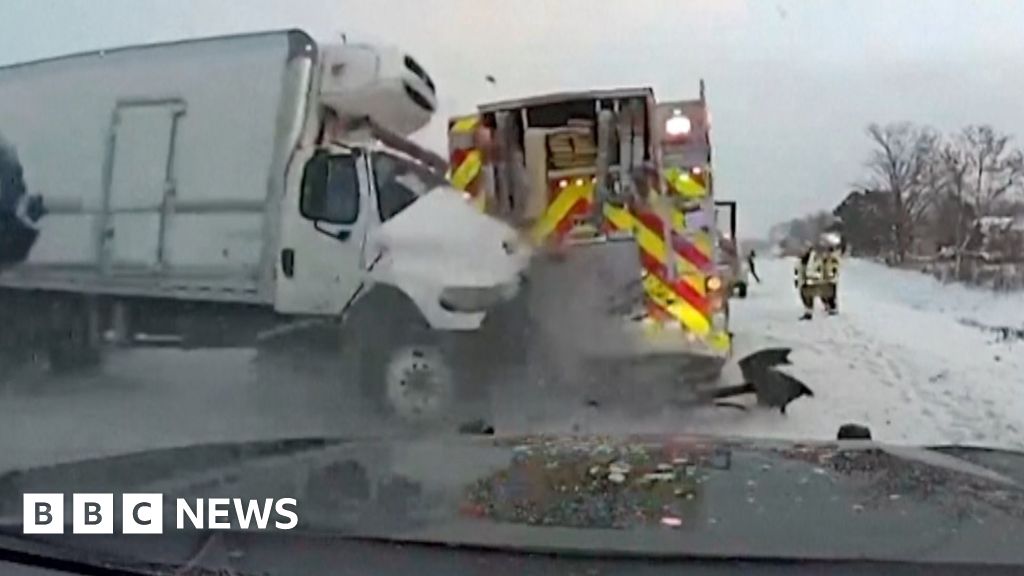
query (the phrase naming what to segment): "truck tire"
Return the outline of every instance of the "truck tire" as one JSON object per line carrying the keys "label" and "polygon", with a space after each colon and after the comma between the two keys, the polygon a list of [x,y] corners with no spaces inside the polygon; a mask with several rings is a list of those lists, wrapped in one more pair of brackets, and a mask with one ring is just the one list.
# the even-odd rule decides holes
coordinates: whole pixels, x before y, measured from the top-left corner
{"label": "truck tire", "polygon": [[748,287],[745,282],[743,283],[738,283],[736,286],[736,290],[737,296],[741,299],[747,299]]}
{"label": "truck tire", "polygon": [[343,322],[341,348],[346,368],[344,373],[356,379],[356,386],[363,399],[381,416],[415,427],[436,423],[450,416],[461,387],[460,379],[468,372],[452,360],[465,360],[467,355],[459,353],[455,335],[432,330],[413,303],[403,294],[389,287],[377,287],[361,301]]}
{"label": "truck tire", "polygon": [[356,372],[363,395],[385,416],[394,417],[407,424],[426,424],[444,419],[452,409],[459,386],[457,380],[459,372],[451,361],[440,336],[414,322],[390,322],[372,338],[362,337],[358,362],[360,368]]}

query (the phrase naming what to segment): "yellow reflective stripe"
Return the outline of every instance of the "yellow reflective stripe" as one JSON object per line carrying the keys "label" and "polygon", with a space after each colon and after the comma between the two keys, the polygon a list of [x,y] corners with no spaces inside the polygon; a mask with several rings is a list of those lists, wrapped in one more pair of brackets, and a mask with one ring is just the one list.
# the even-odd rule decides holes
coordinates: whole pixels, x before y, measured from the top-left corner
{"label": "yellow reflective stripe", "polygon": [[593,194],[593,183],[586,183],[582,185],[571,185],[561,190],[557,197],[548,207],[544,214],[536,223],[531,231],[531,235],[535,243],[543,242],[550,234],[556,230],[559,224],[571,211],[579,201],[591,199]]}
{"label": "yellow reflective stripe", "polygon": [[470,116],[472,117],[467,117],[456,120],[452,125],[451,131],[457,133],[471,132],[475,130],[480,121],[480,116]]}
{"label": "yellow reflective stripe", "polygon": [[482,155],[479,151],[475,150],[470,152],[459,166],[455,170],[451,178],[451,182],[452,186],[460,190],[466,190],[482,169]]}
{"label": "yellow reflective stripe", "polygon": [[666,247],[663,239],[636,219],[628,209],[620,208],[610,205],[606,205],[604,210],[606,218],[619,229],[632,232],[640,248],[655,258],[663,265],[667,264]]}
{"label": "yellow reflective stripe", "polygon": [[711,327],[710,320],[703,314],[683,299],[676,295],[672,289],[654,274],[644,273],[643,278],[643,286],[646,294],[660,307],[677,319],[689,330],[697,335],[704,336],[710,333]]}
{"label": "yellow reflective stripe", "polygon": [[691,239],[691,244],[702,254],[707,258],[711,259],[713,247],[711,237],[709,234],[701,232],[694,235]]}
{"label": "yellow reflective stripe", "polygon": [[722,351],[728,351],[731,346],[731,339],[727,332],[718,331],[720,332],[714,332],[709,335],[707,339],[708,344],[714,349]]}
{"label": "yellow reflective stripe", "polygon": [[684,212],[677,210],[673,210],[671,214],[672,220],[672,224],[674,229],[681,232],[686,230],[686,216]]}
{"label": "yellow reflective stripe", "polygon": [[[618,229],[631,232],[641,249],[653,257],[663,266],[667,266],[667,250],[664,240],[661,236],[645,226],[627,209],[606,204],[604,208],[605,217]],[[695,265],[681,257],[673,251],[676,270],[698,293],[705,294],[703,275]]]}
{"label": "yellow reflective stripe", "polygon": [[688,199],[699,199],[707,196],[707,191],[705,187],[697,181],[688,173],[676,168],[669,168],[665,173],[665,177],[671,188],[677,193]]}

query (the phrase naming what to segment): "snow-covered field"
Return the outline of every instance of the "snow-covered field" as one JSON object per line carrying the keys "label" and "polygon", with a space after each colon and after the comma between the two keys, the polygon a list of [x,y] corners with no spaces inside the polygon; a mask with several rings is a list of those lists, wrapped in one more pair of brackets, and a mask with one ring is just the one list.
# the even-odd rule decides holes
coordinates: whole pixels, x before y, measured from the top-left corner
{"label": "snow-covered field", "polygon": [[[792,260],[765,260],[760,263],[763,284],[752,287],[749,299],[734,303],[737,357],[766,346],[792,346],[794,365],[787,369],[815,390],[815,397],[796,400],[785,415],[769,410],[678,406],[662,400],[674,385],[629,378],[603,384],[620,393],[610,401],[588,402],[585,391],[540,389],[527,383],[497,386],[483,403],[460,407],[458,418],[486,417],[501,434],[557,433],[605,434],[692,433],[811,440],[833,439],[840,425],[851,422],[869,425],[877,440],[902,444],[964,444],[1024,449],[1024,341],[998,341],[998,335],[968,324],[1024,326],[1024,295],[1002,296],[937,282],[926,275],[853,260],[844,264],[840,296],[841,315],[799,322],[800,306],[792,285]],[[95,373],[57,377],[42,372],[0,380],[0,470],[147,449],[209,442],[253,440],[303,436],[371,437],[394,433],[394,426],[376,417],[342,367],[306,354],[289,365],[261,363],[253,350],[187,351],[165,350],[114,351],[103,369]],[[738,371],[731,365],[724,376],[725,383],[738,382]]]}
{"label": "snow-covered field", "polygon": [[878,264],[855,260],[844,263],[840,288],[840,317],[827,317],[819,311],[812,322],[796,321],[801,309],[792,285],[792,260],[767,260],[761,263],[763,284],[753,286],[749,300],[737,302],[735,309],[738,355],[766,346],[791,346],[794,351],[789,372],[805,381],[817,393],[814,398],[799,400],[791,406],[787,417],[767,412],[729,413],[723,410],[703,410],[688,421],[686,429],[705,432],[786,438],[833,438],[840,424],[854,422],[869,425],[878,440],[896,443],[923,444],[953,443],[1024,449],[1024,341],[1004,340],[976,325],[1024,327],[1024,294],[1000,295],[956,285],[944,285],[918,272],[889,269]]}

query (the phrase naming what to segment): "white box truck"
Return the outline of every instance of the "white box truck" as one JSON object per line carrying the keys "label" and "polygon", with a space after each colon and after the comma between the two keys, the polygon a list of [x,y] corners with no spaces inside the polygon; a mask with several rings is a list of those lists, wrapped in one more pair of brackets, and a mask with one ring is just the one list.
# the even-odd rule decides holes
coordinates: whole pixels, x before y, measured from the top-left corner
{"label": "white box truck", "polygon": [[480,345],[488,312],[514,298],[530,255],[512,228],[473,209],[430,164],[431,155],[405,139],[428,123],[436,107],[435,83],[412,57],[395,49],[349,44],[322,44],[295,30],[186,41],[89,53],[0,68],[0,280],[0,350],[43,346],[55,368],[94,360],[105,341],[137,343],[154,334],[172,334],[183,343],[211,344],[312,317],[344,318],[342,342],[361,360],[357,377],[381,394],[387,405],[410,416],[431,411],[458,382],[461,364],[475,355],[460,344]]}

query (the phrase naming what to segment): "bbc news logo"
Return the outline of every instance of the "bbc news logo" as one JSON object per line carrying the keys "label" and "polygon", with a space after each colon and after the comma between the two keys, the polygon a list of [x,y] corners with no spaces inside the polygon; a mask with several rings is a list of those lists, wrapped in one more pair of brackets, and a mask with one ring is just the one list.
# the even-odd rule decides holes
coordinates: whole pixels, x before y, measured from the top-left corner
{"label": "bbc news logo", "polygon": [[[230,530],[234,528],[264,530],[272,529],[291,530],[298,525],[297,501],[291,498],[258,500],[234,498],[185,499],[177,498],[174,505],[175,526],[177,530],[191,529]],[[74,493],[72,497],[72,506],[70,511],[72,534],[114,534],[116,512],[114,495],[103,493]],[[162,534],[164,530],[164,498],[162,494],[146,493],[142,494],[122,494],[121,499],[121,534]],[[60,493],[25,493],[23,497],[23,534],[63,534],[65,529],[65,495]]]}

